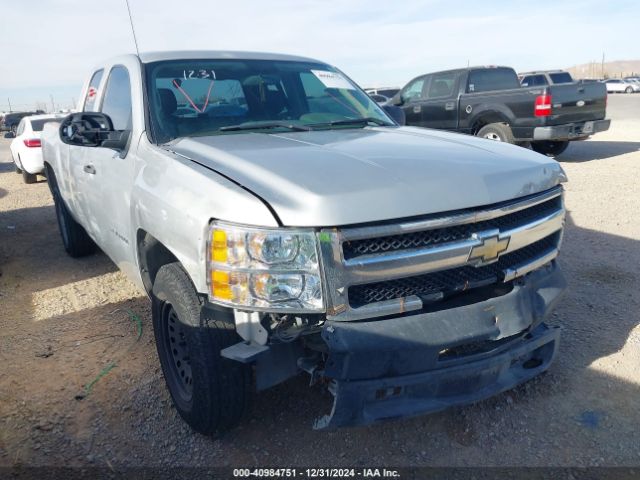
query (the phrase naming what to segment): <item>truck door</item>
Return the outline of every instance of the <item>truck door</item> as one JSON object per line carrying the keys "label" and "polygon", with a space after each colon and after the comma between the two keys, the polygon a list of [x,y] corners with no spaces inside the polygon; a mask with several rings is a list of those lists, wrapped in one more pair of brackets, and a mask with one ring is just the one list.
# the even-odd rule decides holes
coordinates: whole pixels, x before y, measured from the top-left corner
{"label": "truck door", "polygon": [[[95,147],[86,149],[92,153],[85,160],[82,170],[87,179],[87,195],[89,202],[90,221],[92,233],[100,246],[121,269],[130,264],[134,243],[131,230],[130,196],[134,179],[133,147],[121,153],[110,148]],[[101,105],[98,110],[111,118],[115,130],[132,131],[132,94],[129,70],[124,65],[116,65],[111,68],[105,85]],[[129,146],[134,143],[130,137]]]}
{"label": "truck door", "polygon": [[423,126],[422,103],[424,100],[424,94],[426,87],[428,84],[428,76],[422,76],[413,80],[406,85],[399,94],[401,102],[400,103],[401,108],[404,110],[406,118],[406,125],[415,126]]}
{"label": "truck door", "polygon": [[[85,172],[83,168],[89,161],[95,152],[94,148],[82,146],[70,145],[66,156],[61,156],[63,173],[57,179],[60,188],[73,213],[74,218],[84,227],[88,234],[95,239],[93,222],[89,210],[89,195],[94,187],[94,179]],[[87,112],[95,112],[98,106],[97,101],[100,91],[101,82],[103,78],[104,70],[99,68],[92,76],[84,100],[82,111]]]}
{"label": "truck door", "polygon": [[455,130],[458,125],[458,101],[457,94],[460,74],[457,72],[445,72],[431,75],[431,81],[426,92],[426,97],[422,102],[422,123],[425,127],[438,129]]}

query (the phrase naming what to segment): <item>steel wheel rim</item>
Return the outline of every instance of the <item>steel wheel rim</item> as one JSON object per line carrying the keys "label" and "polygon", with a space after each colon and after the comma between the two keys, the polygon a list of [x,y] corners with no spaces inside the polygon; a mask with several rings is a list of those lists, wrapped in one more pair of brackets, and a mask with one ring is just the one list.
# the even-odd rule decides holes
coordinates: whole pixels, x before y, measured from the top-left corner
{"label": "steel wheel rim", "polygon": [[496,141],[502,141],[501,137],[496,133],[492,132],[488,132],[490,133],[485,134],[484,138]]}
{"label": "steel wheel rim", "polygon": [[193,380],[190,362],[186,327],[181,323],[175,310],[170,304],[165,304],[163,308],[163,325],[165,336],[165,347],[168,351],[168,366],[170,371],[171,381],[177,393],[183,401],[190,402],[193,392]]}

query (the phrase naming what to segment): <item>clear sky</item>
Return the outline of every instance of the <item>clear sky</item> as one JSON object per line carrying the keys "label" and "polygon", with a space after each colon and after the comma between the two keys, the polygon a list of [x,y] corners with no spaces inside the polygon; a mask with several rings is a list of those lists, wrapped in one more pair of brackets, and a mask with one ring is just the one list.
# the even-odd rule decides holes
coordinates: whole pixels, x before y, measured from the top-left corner
{"label": "clear sky", "polygon": [[[640,39],[638,35],[640,0],[510,0],[451,1],[443,0],[404,0],[388,1],[364,0],[129,0],[141,51],[189,49],[219,49],[265,51],[296,54],[318,58],[339,67],[363,86],[400,86],[419,73],[478,64],[497,64],[513,66],[517,70],[559,68],[600,60],[604,51],[607,60],[640,59]],[[104,58],[135,51],[124,0],[0,0],[0,29],[2,40],[0,59],[0,111],[8,109],[8,97],[14,109],[34,108],[36,102],[50,104],[52,95],[57,108],[69,107],[78,97],[81,86],[90,69]]]}

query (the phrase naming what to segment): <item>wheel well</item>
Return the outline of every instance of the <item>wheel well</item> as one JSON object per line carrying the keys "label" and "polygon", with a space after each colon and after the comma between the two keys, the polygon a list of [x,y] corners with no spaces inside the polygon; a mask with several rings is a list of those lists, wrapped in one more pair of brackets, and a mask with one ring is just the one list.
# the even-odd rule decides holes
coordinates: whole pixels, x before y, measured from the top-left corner
{"label": "wheel well", "polygon": [[157,273],[162,266],[171,263],[178,261],[171,251],[155,238],[143,230],[139,230],[137,236],[137,248],[141,275],[144,286],[147,293],[151,292]]}
{"label": "wheel well", "polygon": [[472,130],[472,134],[476,135],[481,128],[489,124],[494,123],[504,123],[508,125],[508,121],[502,114],[495,112],[489,112],[491,113],[484,114],[480,117],[475,120],[473,124]]}

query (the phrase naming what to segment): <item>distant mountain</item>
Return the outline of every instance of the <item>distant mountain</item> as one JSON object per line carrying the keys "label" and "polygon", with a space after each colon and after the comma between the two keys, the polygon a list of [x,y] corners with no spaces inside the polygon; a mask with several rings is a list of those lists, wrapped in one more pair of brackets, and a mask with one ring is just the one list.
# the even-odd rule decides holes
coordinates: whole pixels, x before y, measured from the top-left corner
{"label": "distant mountain", "polygon": [[604,74],[601,62],[596,62],[579,65],[567,68],[574,78],[578,79],[587,78],[601,78],[605,77],[612,78],[618,78],[628,76],[640,75],[640,60],[620,60],[616,61],[604,62]]}

